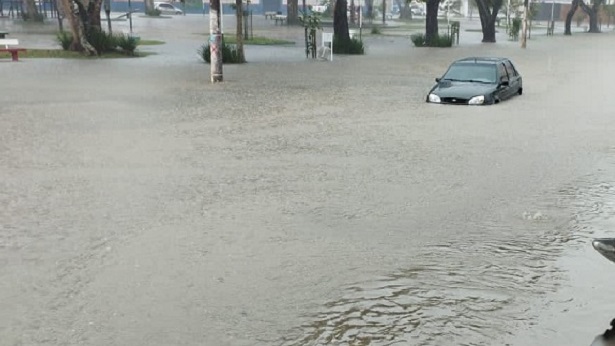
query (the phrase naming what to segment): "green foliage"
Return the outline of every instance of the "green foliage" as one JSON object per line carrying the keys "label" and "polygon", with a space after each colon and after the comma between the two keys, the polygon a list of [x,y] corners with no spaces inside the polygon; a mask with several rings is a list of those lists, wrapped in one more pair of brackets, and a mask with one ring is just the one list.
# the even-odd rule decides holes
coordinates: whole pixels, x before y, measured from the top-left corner
{"label": "green foliage", "polygon": [[[223,40],[222,45],[222,55],[224,64],[243,63],[240,59],[239,53],[236,45],[226,44]],[[203,44],[197,51],[199,55],[203,60],[204,62],[209,63],[211,62],[210,49],[210,44]]]}
{"label": "green foliage", "polygon": [[312,58],[316,58],[316,49],[317,51],[316,42],[316,34],[317,30],[321,29],[321,20],[320,15],[312,12],[311,14],[302,13],[298,20],[303,24],[305,36],[305,40],[306,48],[305,46],[306,57],[312,56]]}
{"label": "green foliage", "polygon": [[522,22],[521,18],[512,18],[511,28],[510,26],[509,34],[510,38],[515,41],[518,39],[521,28]]}
{"label": "green foliage", "polygon": [[365,52],[364,46],[362,41],[356,38],[352,38],[348,40],[341,40],[336,36],[334,34],[333,41],[333,53],[338,54],[359,55],[363,55]]}
{"label": "green foliage", "polygon": [[103,31],[96,29],[92,28],[86,35],[87,40],[96,50],[99,56],[100,54],[116,51],[115,50],[117,46],[117,41],[116,37]]}
{"label": "green foliage", "polygon": [[57,42],[59,43],[63,50],[67,51],[70,47],[73,39],[71,34],[67,32],[63,31],[57,33],[56,38]]}
{"label": "green foliage", "polygon": [[[135,55],[135,51],[140,42],[138,38],[124,34],[112,35],[100,30],[91,30],[87,37],[88,41],[96,50],[99,56],[104,54],[117,53],[119,47],[123,54],[130,55]],[[61,46],[63,50],[68,51],[72,43],[73,38],[71,34],[67,32],[60,32],[56,34],[56,40]]]}
{"label": "green foliage", "polygon": [[373,26],[371,30],[371,34],[377,35],[382,33],[380,27],[378,26]]}
{"label": "green foliage", "polygon": [[134,55],[136,49],[139,43],[139,40],[133,36],[132,36],[125,34],[121,34],[116,36],[115,35],[115,40],[118,47],[122,49],[127,55]]}
{"label": "green foliage", "polygon": [[321,15],[317,13],[312,12],[311,14],[307,14],[303,13],[302,14],[299,18],[299,21],[302,23],[303,27],[308,29],[309,30],[318,30],[322,28],[321,23]]}
{"label": "green foliage", "polygon": [[424,33],[417,33],[410,36],[411,40],[415,47],[451,47],[453,42],[453,37],[447,34],[435,36],[431,41],[427,43],[426,38]]}
{"label": "green foliage", "polygon": [[532,20],[539,12],[541,4],[539,2],[531,1],[528,10],[528,20]]}
{"label": "green foliage", "polygon": [[158,17],[161,15],[161,11],[158,9],[153,9],[145,12],[145,13],[147,16]]}

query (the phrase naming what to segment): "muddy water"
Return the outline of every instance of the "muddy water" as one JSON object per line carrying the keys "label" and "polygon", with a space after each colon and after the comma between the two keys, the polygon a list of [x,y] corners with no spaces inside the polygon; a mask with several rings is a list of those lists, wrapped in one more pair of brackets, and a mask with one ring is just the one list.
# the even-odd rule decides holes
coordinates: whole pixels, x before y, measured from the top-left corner
{"label": "muddy water", "polygon": [[[356,282],[345,287],[340,298],[326,303],[314,314],[306,316],[309,322],[292,331],[296,335],[281,341],[281,345],[572,345],[589,344],[594,336],[607,329],[611,318],[615,316],[615,301],[611,300],[615,267],[592,252],[590,244],[593,237],[615,235],[615,180],[603,181],[613,176],[615,166],[612,161],[607,168],[610,174],[592,174],[550,194],[536,211],[523,212],[519,217],[533,224],[531,234],[519,236],[519,230],[503,229],[497,225],[485,225],[481,233],[490,235],[476,238],[464,236],[454,240],[425,246],[415,256],[408,267],[371,280]],[[569,213],[572,218],[553,227],[549,218]]]}
{"label": "muddy water", "polygon": [[[523,52],[506,42],[493,46],[465,44],[450,50],[417,50],[387,37],[371,37],[368,56],[358,58],[338,57],[331,63],[304,62],[300,47],[257,48],[246,66],[225,66],[226,83],[212,87],[193,53],[200,43],[187,28],[198,20],[182,28],[182,39],[158,48],[160,55],[142,60],[38,61],[2,65],[16,87],[0,94],[1,183],[0,198],[0,331],[2,343],[33,345],[507,345],[583,344],[604,328],[610,319],[609,288],[614,286],[610,264],[583,244],[593,235],[608,235],[612,218],[613,165],[607,160],[615,146],[615,120],[605,109],[615,109],[605,76],[615,73],[615,66],[609,59],[579,68],[579,62],[594,58],[596,46],[612,57],[611,36],[584,38],[549,38]],[[494,107],[433,107],[422,102],[426,90],[452,59],[477,53],[512,56],[528,82],[524,96]],[[84,84],[83,76],[96,76],[96,83]],[[580,50],[565,50],[570,41]]]}

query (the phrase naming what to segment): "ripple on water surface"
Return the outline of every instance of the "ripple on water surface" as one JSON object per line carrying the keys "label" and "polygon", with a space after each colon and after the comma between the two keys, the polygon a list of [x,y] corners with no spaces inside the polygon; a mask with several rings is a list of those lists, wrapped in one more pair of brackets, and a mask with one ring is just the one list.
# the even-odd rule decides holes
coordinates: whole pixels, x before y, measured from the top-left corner
{"label": "ripple on water surface", "polygon": [[[562,273],[554,264],[566,247],[585,246],[596,228],[606,221],[613,222],[615,213],[615,189],[611,183],[595,183],[597,177],[589,177],[569,188],[562,189],[545,200],[544,213],[557,210],[572,216],[569,222],[554,228],[552,224],[542,223],[549,228],[534,232],[491,232],[489,239],[472,236],[424,247],[408,267],[378,278],[354,283],[344,288],[339,299],[323,304],[320,309],[305,317],[308,322],[289,332],[281,344],[286,346],[317,345],[491,345],[514,333],[516,325],[530,323],[537,309],[530,306],[532,301],[541,296],[547,302],[549,293],[557,289]],[[520,217],[537,229],[536,223],[545,217],[543,213],[528,213]]]}

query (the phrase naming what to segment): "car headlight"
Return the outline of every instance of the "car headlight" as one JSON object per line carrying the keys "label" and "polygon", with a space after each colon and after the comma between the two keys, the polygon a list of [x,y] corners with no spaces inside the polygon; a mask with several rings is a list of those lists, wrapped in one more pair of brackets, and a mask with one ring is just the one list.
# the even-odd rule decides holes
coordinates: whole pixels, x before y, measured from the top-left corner
{"label": "car headlight", "polygon": [[482,96],[476,96],[471,98],[468,102],[469,105],[479,105],[484,103],[485,102],[485,98],[484,95],[480,95]]}
{"label": "car headlight", "polygon": [[428,101],[432,103],[440,103],[441,101],[440,97],[438,95],[432,94],[430,93],[428,96]]}

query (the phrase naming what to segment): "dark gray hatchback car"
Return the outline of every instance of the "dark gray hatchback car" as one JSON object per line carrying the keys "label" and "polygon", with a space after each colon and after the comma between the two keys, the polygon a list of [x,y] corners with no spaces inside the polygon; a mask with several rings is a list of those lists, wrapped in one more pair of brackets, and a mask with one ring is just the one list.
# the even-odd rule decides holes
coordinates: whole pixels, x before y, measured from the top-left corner
{"label": "dark gray hatchback car", "polygon": [[494,57],[470,57],[455,61],[451,64],[445,74],[440,78],[436,78],[437,83],[428,93],[426,101],[431,103],[477,105],[496,104],[515,95],[521,95],[523,91],[522,77],[512,62],[508,58]]}

